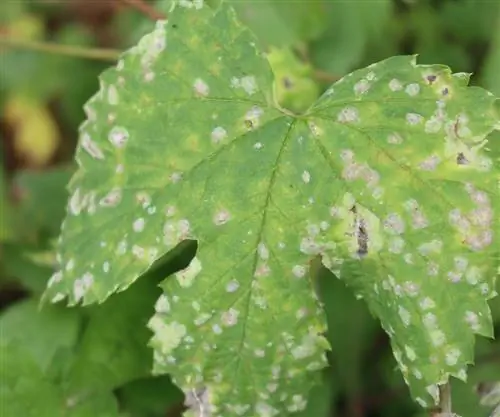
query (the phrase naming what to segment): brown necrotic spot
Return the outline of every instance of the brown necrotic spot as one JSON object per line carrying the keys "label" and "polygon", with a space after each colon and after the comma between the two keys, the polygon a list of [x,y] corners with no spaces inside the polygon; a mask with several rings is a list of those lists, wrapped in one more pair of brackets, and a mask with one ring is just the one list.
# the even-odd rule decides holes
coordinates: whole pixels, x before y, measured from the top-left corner
{"label": "brown necrotic spot", "polygon": [[457,154],[456,163],[459,165],[467,165],[469,161],[468,160],[465,155],[461,152]]}

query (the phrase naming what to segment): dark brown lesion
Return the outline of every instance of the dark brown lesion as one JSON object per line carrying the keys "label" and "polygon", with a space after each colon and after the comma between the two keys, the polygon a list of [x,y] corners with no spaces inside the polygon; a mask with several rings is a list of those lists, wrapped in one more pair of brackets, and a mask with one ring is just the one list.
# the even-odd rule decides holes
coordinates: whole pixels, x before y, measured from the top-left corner
{"label": "dark brown lesion", "polygon": [[466,157],[462,152],[457,153],[456,162],[459,165],[466,165],[470,162],[469,161]]}
{"label": "dark brown lesion", "polygon": [[431,85],[436,81],[437,77],[436,75],[432,74],[430,76],[429,74],[426,78],[429,84],[430,85]]}
{"label": "dark brown lesion", "polygon": [[369,239],[365,221],[362,217],[360,217],[357,210],[356,205],[353,205],[350,210],[354,215],[354,220],[355,234],[357,239],[358,247],[357,253],[359,257],[365,257],[368,253],[368,241]]}

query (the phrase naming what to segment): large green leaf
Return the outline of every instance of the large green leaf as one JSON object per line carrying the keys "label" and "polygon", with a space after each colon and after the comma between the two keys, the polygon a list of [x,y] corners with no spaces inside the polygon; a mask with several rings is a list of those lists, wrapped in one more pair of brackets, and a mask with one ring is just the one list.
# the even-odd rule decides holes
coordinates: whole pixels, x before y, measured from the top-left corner
{"label": "large green leaf", "polygon": [[452,73],[446,66],[416,66],[415,57],[394,57],[354,72],[336,83],[303,115],[294,115],[274,104],[271,68],[257,49],[253,35],[238,23],[231,8],[224,4],[215,11],[197,2],[182,1],[156,29],[123,55],[117,66],[101,75],[101,91],[86,104],[88,120],[83,124],[77,158],[80,168],[70,184],[71,195],[59,247],[61,269],[51,279],[45,297],[56,302],[68,296],[68,304],[102,302],[113,292],[125,290],[159,257],[186,239],[198,240],[198,252],[188,267],[165,282],[150,325],[154,332],[155,373],[168,373],[185,392],[192,409],[211,408],[214,416],[267,415],[305,409],[308,390],[320,379],[317,371],[326,365],[325,317],[307,276],[309,261],[320,254],[324,265],[362,296],[390,336],[395,356],[415,399],[422,405],[430,405],[440,383],[451,375],[466,378],[465,366],[473,360],[474,334],[493,335],[487,299],[493,298],[496,269],[499,226],[499,167],[487,154],[485,138],[498,122],[494,96],[479,88],[467,88],[468,75]]}
{"label": "large green leaf", "polygon": [[2,382],[0,389],[1,417],[86,417],[90,416],[109,417],[118,417],[118,406],[111,392],[100,393],[89,396],[74,397],[69,395],[61,386],[48,379],[24,346],[18,346],[10,343],[6,344],[1,343],[0,348],[0,378]]}

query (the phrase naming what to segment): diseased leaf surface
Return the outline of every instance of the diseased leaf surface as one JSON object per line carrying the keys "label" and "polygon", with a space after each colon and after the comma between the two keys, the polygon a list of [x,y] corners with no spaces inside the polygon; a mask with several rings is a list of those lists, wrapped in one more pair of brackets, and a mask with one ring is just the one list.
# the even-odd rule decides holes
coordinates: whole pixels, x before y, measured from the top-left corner
{"label": "diseased leaf surface", "polygon": [[326,365],[325,316],[308,279],[309,261],[320,254],[324,265],[347,282],[365,301],[390,335],[396,358],[417,402],[425,406],[450,374],[464,378],[466,364],[472,361],[474,334],[492,335],[488,298],[493,298],[499,228],[498,164],[488,154],[485,138],[497,121],[493,96],[480,88],[467,88],[468,77],[441,66],[417,66],[414,57],[394,57],[353,73],[333,85],[305,115],[295,116],[275,106],[270,66],[254,46],[254,37],[235,20],[232,9],[223,5],[217,11],[182,1],[158,27],[101,77],[101,91],[86,104],[88,119],[82,126],[77,159],[81,165],[70,186],[71,196],[59,246],[61,270],[52,277],[46,296],[56,302],[68,295],[69,304],[101,302],[114,292],[127,288],[158,258],[187,238],[198,241],[198,251],[190,266],[162,284],[164,290],[149,325],[154,332],[155,372],[172,374],[174,380],[186,393],[192,416],[210,408],[214,416],[268,416],[305,409],[308,389],[319,379],[316,371]]}

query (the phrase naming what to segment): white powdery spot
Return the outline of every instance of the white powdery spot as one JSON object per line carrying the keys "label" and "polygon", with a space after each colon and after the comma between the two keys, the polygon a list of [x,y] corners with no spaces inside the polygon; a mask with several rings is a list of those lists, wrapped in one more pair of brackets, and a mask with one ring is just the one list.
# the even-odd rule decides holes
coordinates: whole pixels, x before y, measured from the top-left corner
{"label": "white powdery spot", "polygon": [[445,356],[445,360],[447,364],[447,365],[452,366],[456,365],[461,354],[461,351],[457,348],[451,348],[446,352]]}
{"label": "white powdery spot", "polygon": [[405,91],[408,95],[413,97],[414,96],[418,95],[420,91],[420,85],[416,83],[413,83],[406,86]]}
{"label": "white powdery spot", "polygon": [[231,220],[231,214],[226,210],[223,209],[219,211],[213,216],[213,221],[215,225],[219,226],[225,224],[230,220]]}
{"label": "white powdery spot", "polygon": [[427,158],[419,164],[419,168],[426,171],[432,171],[436,169],[437,165],[441,162],[441,158],[437,155],[433,155]]}
{"label": "white powdery spot", "polygon": [[354,92],[356,95],[360,95],[365,93],[369,90],[371,85],[369,81],[365,79],[362,79],[356,83],[353,88]]}
{"label": "white powdery spot", "polygon": [[394,132],[390,134],[389,134],[387,138],[387,143],[395,145],[400,144],[403,142],[403,138],[398,133]]}
{"label": "white powdery spot", "polygon": [[316,242],[310,237],[306,237],[301,240],[300,247],[300,251],[305,254],[310,255],[316,255],[320,253],[322,248],[321,245]]}
{"label": "white powdery spot", "polygon": [[181,287],[190,287],[193,283],[196,276],[202,271],[202,266],[200,261],[198,257],[194,257],[188,267],[183,270],[176,273],[175,276],[178,282]]}
{"label": "white powdery spot", "polygon": [[226,286],[226,290],[227,292],[232,293],[236,291],[240,286],[239,282],[235,280],[231,280],[233,281],[228,282]]}
{"label": "white powdery spot", "polygon": [[294,358],[298,360],[304,358],[309,357],[315,354],[318,348],[317,343],[319,340],[319,336],[311,333],[303,337],[301,344],[295,346],[291,349],[291,353]]}
{"label": "white powdery spot", "polygon": [[273,417],[279,414],[278,410],[267,403],[262,401],[259,401],[255,406],[255,412],[257,413],[257,417]]}
{"label": "white powdery spot", "polygon": [[391,233],[389,234],[399,235],[403,233],[405,229],[405,225],[403,220],[401,216],[397,213],[390,213],[386,218],[384,221],[383,225],[386,232]]}
{"label": "white powdery spot", "polygon": [[145,255],[146,251],[142,246],[137,245],[133,245],[131,250],[133,255],[139,259],[143,259]]}
{"label": "white powdery spot", "polygon": [[420,288],[419,284],[409,281],[408,281],[403,284],[404,291],[409,295],[409,296],[414,297],[418,295],[420,290]]}
{"label": "white powdery spot", "polygon": [[110,270],[110,263],[107,261],[105,261],[102,266],[102,268],[103,272],[108,273]]}
{"label": "white powdery spot", "polygon": [[93,283],[94,282],[94,278],[92,274],[88,272],[87,272],[79,279],[75,280],[74,284],[73,285],[73,295],[76,302],[77,302],[82,298],[83,298],[86,293]]}
{"label": "white powdery spot", "polygon": [[308,183],[309,183],[311,179],[311,174],[310,176],[309,170],[308,172],[307,170],[302,173],[302,178],[303,182],[307,184]]}
{"label": "white powdery spot", "polygon": [[74,269],[74,265],[75,265],[74,259],[70,259],[66,264],[65,269],[66,271],[70,271]]}
{"label": "white powdery spot", "polygon": [[258,88],[255,77],[253,76],[245,76],[241,78],[240,83],[241,86],[247,94],[251,96],[257,92]]}
{"label": "white powdery spot", "polygon": [[163,230],[163,241],[165,245],[170,246],[174,246],[178,243],[188,238],[190,234],[191,227],[189,221],[186,219],[182,219],[176,222],[172,220],[168,220],[164,225]]}
{"label": "white powdery spot", "polygon": [[262,242],[258,244],[257,250],[259,257],[263,260],[265,260],[269,259],[269,251],[264,243],[263,244]]}
{"label": "white powdery spot", "polygon": [[465,315],[465,319],[466,323],[468,323],[473,331],[479,331],[480,327],[479,316],[475,313],[471,311],[466,311]]}
{"label": "white powdery spot", "polygon": [[408,124],[412,125],[416,125],[422,122],[423,118],[420,114],[414,113],[408,113],[406,116],[406,120]]}
{"label": "white powdery spot", "polygon": [[193,86],[193,88],[196,95],[199,96],[204,97],[208,96],[209,92],[209,87],[202,79],[198,78],[194,81]]}
{"label": "white powdery spot", "polygon": [[81,138],[81,146],[88,154],[94,158],[99,160],[103,160],[104,158],[104,154],[97,144],[93,141],[88,133],[83,133],[83,134]]}
{"label": "white powdery spot", "polygon": [[119,148],[123,148],[126,144],[129,138],[129,134],[126,128],[118,126],[114,126],[111,130],[108,135],[108,140],[115,146]]}
{"label": "white powdery spot", "polygon": [[154,332],[153,340],[157,343],[160,352],[164,355],[168,354],[180,345],[187,331],[186,327],[184,325],[177,322],[166,324],[161,315],[154,315],[148,323],[148,327]]}
{"label": "white powdery spot", "polygon": [[406,327],[409,326],[409,325],[411,321],[411,316],[408,310],[401,306],[399,306],[398,311],[398,313],[403,323]]}
{"label": "white powdery spot", "polygon": [[213,332],[216,334],[221,334],[223,330],[222,329],[219,324],[214,324],[212,327]]}
{"label": "white powdery spot", "polygon": [[155,310],[157,313],[164,314],[168,313],[170,310],[170,304],[168,298],[165,294],[160,295],[160,296],[155,304]]}
{"label": "white powdery spot", "polygon": [[434,346],[441,346],[445,343],[446,339],[445,335],[441,330],[437,329],[432,329],[429,333],[431,341],[432,342]]}
{"label": "white powdery spot", "polygon": [[420,299],[419,305],[422,310],[426,310],[431,309],[436,307],[436,305],[434,301],[429,297],[426,297],[421,300]]}
{"label": "white powdery spot", "polygon": [[227,132],[224,128],[220,127],[215,127],[211,133],[211,139],[214,144],[218,144],[224,140],[227,136]]}
{"label": "white powdery spot", "polygon": [[262,149],[263,145],[261,142],[257,142],[253,145],[254,149],[260,150],[258,149]]}
{"label": "white powdery spot", "polygon": [[292,268],[292,272],[295,277],[299,278],[303,278],[305,275],[307,270],[305,266],[300,265],[296,265]]}
{"label": "white powdery spot", "polygon": [[263,114],[264,114],[264,110],[261,108],[257,106],[253,106],[250,110],[245,113],[244,119],[249,130],[257,128],[260,124],[260,119]]}
{"label": "white powdery spot", "polygon": [[414,361],[415,360],[417,356],[414,350],[410,346],[406,345],[405,346],[405,351],[406,355],[410,361]]}
{"label": "white powdery spot", "polygon": [[108,88],[108,95],[107,93],[108,103],[111,105],[117,105],[119,102],[119,97],[117,89],[114,85],[110,85]]}
{"label": "white powdery spot", "polygon": [[133,224],[133,230],[136,232],[141,232],[143,231],[145,226],[145,222],[144,218],[139,218],[135,220]]}
{"label": "white powdery spot", "polygon": [[57,283],[61,282],[61,281],[63,277],[62,272],[58,271],[51,276],[47,284],[47,285],[49,288],[56,284]]}
{"label": "white powdery spot", "polygon": [[301,395],[297,395],[297,394],[292,396],[292,402],[287,408],[287,410],[292,413],[293,413],[304,410],[306,408],[307,404],[307,400]]}
{"label": "white powdery spot", "polygon": [[436,133],[440,131],[443,125],[443,121],[441,117],[432,116],[431,118],[427,120],[425,124],[425,128],[424,128],[426,133]]}
{"label": "white powdery spot", "polygon": [[402,253],[403,250],[405,246],[405,241],[400,237],[390,238],[388,248],[390,252],[398,254]]}
{"label": "white powdery spot", "polygon": [[114,188],[105,196],[99,201],[99,205],[105,207],[113,207],[117,206],[120,202],[122,198],[122,193],[121,189],[117,188]]}
{"label": "white powdery spot", "polygon": [[342,123],[346,123],[359,122],[360,119],[358,110],[353,107],[349,106],[344,108],[338,113],[337,120]]}
{"label": "white powdery spot", "polygon": [[233,308],[230,308],[229,310],[223,313],[221,317],[221,321],[224,325],[229,327],[232,326],[236,325],[238,321],[238,317],[240,313],[239,311]]}
{"label": "white powdery spot", "polygon": [[178,183],[182,178],[182,173],[180,172],[173,172],[169,175],[169,179],[171,183]]}
{"label": "white powdery spot", "polygon": [[401,81],[400,81],[396,79],[392,79],[389,83],[389,86],[390,90],[394,92],[399,91],[403,89],[403,85],[402,85]]}

